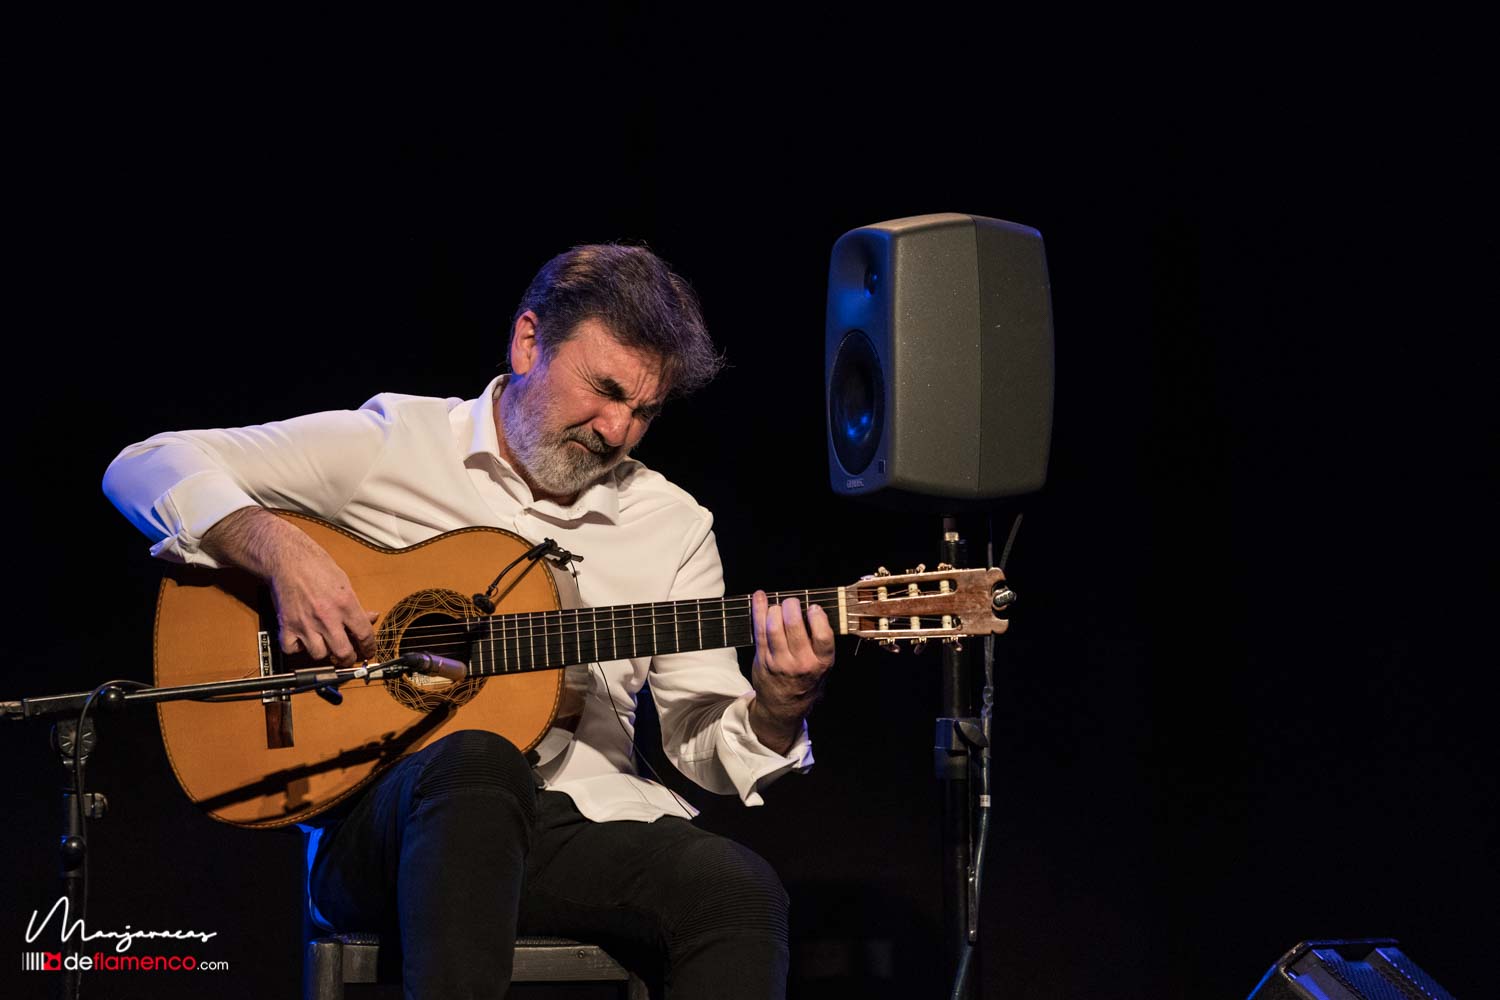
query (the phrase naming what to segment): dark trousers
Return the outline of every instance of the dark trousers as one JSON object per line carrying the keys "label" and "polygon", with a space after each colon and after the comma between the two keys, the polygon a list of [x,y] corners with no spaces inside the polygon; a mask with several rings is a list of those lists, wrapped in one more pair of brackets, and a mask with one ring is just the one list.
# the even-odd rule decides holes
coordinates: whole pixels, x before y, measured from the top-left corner
{"label": "dark trousers", "polygon": [[534,789],[530,767],[511,743],[489,732],[462,730],[403,760],[326,826],[310,874],[311,895],[322,916],[343,930],[376,929],[400,943],[407,1000],[502,998],[509,984],[516,934],[566,936],[597,943],[662,986],[668,998],[783,997],[788,962],[786,896],[776,875],[760,857],[734,842],[698,829],[682,818],[596,823],[583,818],[565,794]]}

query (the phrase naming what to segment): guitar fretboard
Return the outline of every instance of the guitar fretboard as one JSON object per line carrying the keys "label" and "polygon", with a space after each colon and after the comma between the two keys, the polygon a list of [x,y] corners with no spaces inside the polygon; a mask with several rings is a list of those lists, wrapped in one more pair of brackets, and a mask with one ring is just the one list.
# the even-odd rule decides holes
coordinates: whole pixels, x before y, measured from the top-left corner
{"label": "guitar fretboard", "polygon": [[[556,669],[577,664],[754,644],[751,596],[743,596],[499,615],[466,622],[471,628],[469,660],[471,674],[483,676],[546,669]],[[772,593],[767,596],[773,604],[790,597],[806,605],[820,604],[837,632],[840,588]]]}

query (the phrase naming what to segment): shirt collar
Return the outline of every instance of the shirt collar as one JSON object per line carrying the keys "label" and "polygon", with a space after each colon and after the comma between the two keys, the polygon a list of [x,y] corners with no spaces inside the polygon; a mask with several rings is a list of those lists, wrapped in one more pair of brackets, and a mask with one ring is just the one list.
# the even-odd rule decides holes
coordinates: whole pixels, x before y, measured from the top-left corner
{"label": "shirt collar", "polygon": [[486,456],[494,461],[502,486],[538,513],[558,521],[578,521],[591,514],[599,515],[612,523],[619,523],[619,484],[628,467],[639,464],[634,459],[626,458],[603,478],[581,491],[572,504],[564,506],[549,500],[534,498],[525,482],[500,452],[494,403],[509,378],[509,374],[502,374],[491,381],[480,396],[469,402],[471,431],[466,460],[478,456]]}

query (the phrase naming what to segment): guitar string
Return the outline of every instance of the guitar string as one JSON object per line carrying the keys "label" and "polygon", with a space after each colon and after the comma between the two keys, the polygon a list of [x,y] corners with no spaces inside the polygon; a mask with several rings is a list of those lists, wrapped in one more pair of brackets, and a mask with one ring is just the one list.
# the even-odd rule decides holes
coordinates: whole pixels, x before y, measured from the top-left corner
{"label": "guitar string", "polygon": [[[523,622],[519,619],[540,615],[572,617],[582,630],[604,623],[606,618],[617,628],[655,625],[660,628],[673,623],[688,626],[727,620],[731,622],[752,620],[754,615],[726,602],[723,610],[707,610],[696,607],[674,611],[669,603],[646,610],[642,606],[620,606],[624,613],[616,613],[609,607],[572,609],[551,608],[505,613],[495,616],[468,618],[463,620],[516,623],[521,635],[545,633],[552,634],[564,621],[559,618],[555,624]],[[434,634],[434,630],[451,629],[451,622],[410,626],[405,633]],[[507,630],[508,635],[517,635],[517,630]],[[692,599],[678,603],[688,605]],[[583,615],[594,615],[585,620]],[[534,632],[524,631],[534,627]]]}
{"label": "guitar string", "polygon": [[[443,644],[441,640],[452,640],[456,644],[478,641],[490,643],[488,658],[493,661],[498,655],[503,662],[509,651],[514,649],[518,656],[526,652],[529,663],[525,668],[512,669],[491,663],[494,673],[521,672],[533,669],[556,669],[575,662],[580,663],[595,660],[606,647],[614,654],[605,659],[617,659],[643,655],[667,655],[698,650],[754,645],[754,637],[747,624],[751,620],[745,616],[737,616],[722,631],[722,637],[698,644],[691,641],[684,647],[679,636],[674,634],[674,648],[662,649],[665,638],[661,633],[662,623],[658,622],[650,638],[645,641],[634,635],[627,640],[617,634],[625,630],[623,625],[613,626],[614,635],[606,642],[599,639],[596,630],[590,627],[518,630],[478,636],[469,631],[457,630],[417,637],[426,643]],[[917,618],[916,631],[951,632],[952,628],[943,626],[942,616],[899,616],[901,627],[890,631],[911,631],[910,618]],[[535,648],[524,650],[520,648],[538,637],[542,639],[541,655],[537,657]],[[555,648],[565,662],[552,667],[549,662]],[[586,655],[584,646],[591,637],[593,656]],[[898,636],[897,638],[915,639],[921,636]],[[569,657],[570,652],[580,658],[575,661]],[[648,643],[651,648],[647,651],[640,648]],[[620,655],[627,645],[630,652]]]}
{"label": "guitar string", "polygon": [[[620,632],[635,629],[643,631],[663,632],[671,626],[695,625],[700,622],[727,626],[731,630],[753,622],[753,617],[742,613],[723,617],[716,615],[695,619],[684,616],[673,621],[662,619],[637,618],[633,621],[627,618],[584,620],[522,623],[519,619],[540,616],[556,616],[560,613],[556,609],[514,613],[498,618],[467,618],[438,625],[408,627],[401,634],[405,637],[414,637],[423,639],[474,638],[473,626],[487,622],[493,626],[480,638],[509,640],[534,638],[540,636],[584,636],[602,630]],[[940,621],[945,617],[959,617],[929,613],[917,615],[896,614],[884,616],[892,620],[905,621],[915,618],[921,621]],[[514,620],[516,627],[494,624]],[[875,617],[867,614],[858,617]]]}
{"label": "guitar string", "polygon": [[[641,618],[581,619],[577,617],[571,622],[559,619],[553,622],[518,621],[523,618],[560,615],[558,611],[554,609],[509,614],[500,618],[469,618],[461,620],[466,624],[458,628],[458,620],[438,625],[408,627],[401,633],[404,638],[414,638],[424,641],[450,639],[475,639],[473,626],[486,622],[493,624],[487,633],[476,638],[508,642],[538,638],[579,637],[593,634],[602,629],[613,632],[634,631],[664,632],[669,626],[678,629],[704,623],[714,625],[717,630],[727,632],[753,623],[753,616],[740,613],[726,616],[710,615],[699,618],[680,616],[676,620]],[[911,615],[894,614],[882,617],[904,622],[914,618],[921,622],[941,622],[943,618],[956,616],[931,614]],[[493,626],[496,621],[515,621],[515,628],[505,625]]]}
{"label": "guitar string", "polygon": [[[639,628],[643,626],[660,629],[670,625],[693,628],[703,623],[739,624],[753,620],[753,613],[744,597],[724,599],[689,599],[645,605],[626,605],[568,609],[549,608],[507,613],[493,617],[467,618],[462,621],[498,623],[505,638],[533,638],[539,635],[580,634],[596,630],[602,624],[609,629]],[[402,634],[424,638],[468,637],[466,628],[454,629],[455,620],[431,625],[411,625]],[[912,617],[942,619],[942,614],[904,615],[899,613],[883,616],[904,619]],[[823,603],[809,599],[808,603]],[[833,607],[824,607],[826,613]]]}
{"label": "guitar string", "polygon": [[[597,626],[603,616],[608,615],[613,628],[632,627],[647,623],[660,627],[671,622],[691,626],[704,622],[726,621],[739,622],[753,619],[753,615],[740,610],[741,606],[749,607],[749,596],[738,596],[731,598],[705,598],[632,605],[620,605],[567,609],[548,608],[506,613],[498,616],[465,620],[515,622],[517,627],[505,632],[507,638],[518,636],[525,638],[540,634],[553,635],[564,622],[560,616],[556,627],[545,622],[538,626],[530,621],[523,624],[518,620],[525,616],[546,615],[573,616],[581,632]],[[768,595],[772,598],[803,597],[806,604],[835,604],[837,589],[830,591],[791,591]],[[461,631],[438,631],[452,628],[452,623],[446,622],[438,625],[411,625],[403,634],[423,633],[427,638],[467,634]],[[941,618],[941,614],[903,615],[898,612],[884,617],[900,618],[919,617]],[[907,595],[896,594],[890,600],[912,599]],[[587,612],[595,617],[584,622],[581,616]],[[664,620],[658,621],[656,612],[663,612]],[[922,597],[939,597],[948,595],[923,594]]]}
{"label": "guitar string", "polygon": [[[464,619],[469,621],[514,622],[516,629],[504,629],[507,637],[544,635],[553,635],[563,623],[561,617],[555,625],[518,621],[524,616],[548,615],[573,616],[580,633],[595,627],[608,614],[611,628],[650,626],[662,627],[673,622],[683,626],[695,626],[700,623],[727,622],[735,623],[753,620],[753,614],[747,614],[749,597],[686,599],[675,602],[659,602],[654,604],[602,606],[594,608],[559,609],[553,608],[507,613],[491,617]],[[446,635],[466,635],[461,631],[453,631],[451,621],[439,624],[409,626],[403,634],[421,633],[423,638],[434,638]],[[593,618],[583,621],[583,614],[593,614]],[[826,599],[830,605],[834,604],[833,595]]]}

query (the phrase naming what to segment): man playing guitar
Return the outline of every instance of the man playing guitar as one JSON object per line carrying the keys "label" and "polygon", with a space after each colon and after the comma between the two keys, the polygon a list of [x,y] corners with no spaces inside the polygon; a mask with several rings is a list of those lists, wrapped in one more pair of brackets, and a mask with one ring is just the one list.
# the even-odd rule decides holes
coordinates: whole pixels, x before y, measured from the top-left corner
{"label": "man playing guitar", "polygon": [[[324,412],[255,427],[162,434],[123,450],[104,477],[108,497],[154,541],[153,555],[187,565],[239,568],[265,581],[274,597],[282,653],[347,666],[376,655],[380,608],[365,608],[345,569],[278,507],[323,518],[378,546],[397,550],[473,524],[502,528],[534,543],[550,537],[574,555],[577,592],[585,606],[721,598],[724,580],[707,510],[629,455],[666,399],[702,387],[719,367],[694,294],[655,254],[637,246],[578,246],[544,265],[514,314],[509,345],[509,371],[472,400],[377,395],[357,411]],[[834,655],[834,629],[819,605],[789,597],[773,605],[758,591],[751,604],[755,653],[750,685],[729,648],[632,657],[591,664],[581,719],[565,753],[541,762],[497,733],[474,728],[453,732],[394,762],[363,790],[312,817],[311,898],[319,918],[342,930],[375,929],[400,942],[408,998],[502,997],[507,989],[516,934],[560,934],[598,942],[659,970],[670,996],[765,997],[784,994],[788,954],[785,892],[766,862],[741,846],[693,827],[689,810],[662,785],[635,774],[630,736],[637,694],[649,679],[669,759],[700,786],[757,805],[765,784],[812,764],[805,719]]]}

